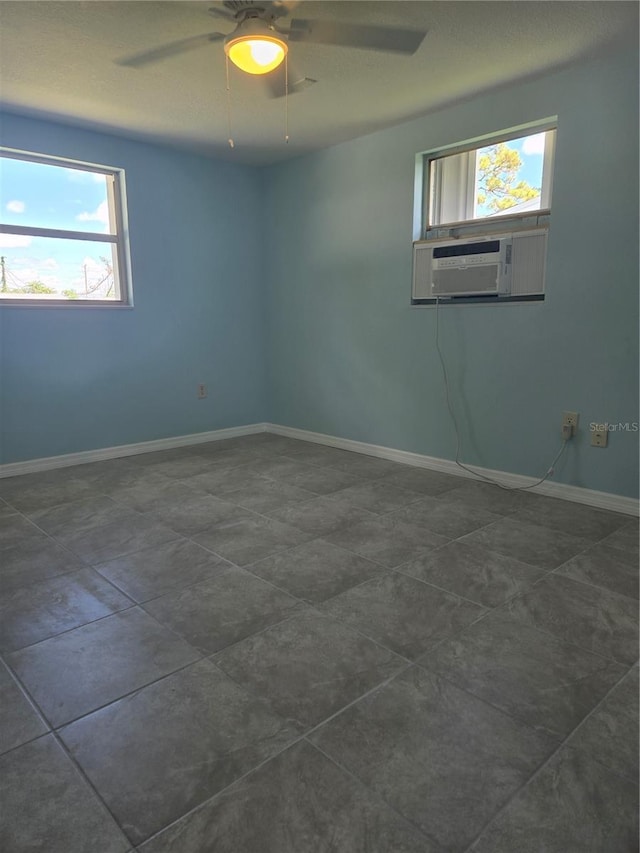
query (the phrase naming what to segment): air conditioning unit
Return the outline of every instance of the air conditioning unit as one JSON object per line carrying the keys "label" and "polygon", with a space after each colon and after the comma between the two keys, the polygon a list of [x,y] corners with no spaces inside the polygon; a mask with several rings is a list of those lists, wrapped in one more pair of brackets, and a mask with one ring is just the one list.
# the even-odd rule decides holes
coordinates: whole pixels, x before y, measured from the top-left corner
{"label": "air conditioning unit", "polygon": [[488,235],[479,237],[419,241],[414,244],[413,267],[413,302],[418,303],[436,298],[503,296],[518,296],[543,293],[547,227],[532,230]]}

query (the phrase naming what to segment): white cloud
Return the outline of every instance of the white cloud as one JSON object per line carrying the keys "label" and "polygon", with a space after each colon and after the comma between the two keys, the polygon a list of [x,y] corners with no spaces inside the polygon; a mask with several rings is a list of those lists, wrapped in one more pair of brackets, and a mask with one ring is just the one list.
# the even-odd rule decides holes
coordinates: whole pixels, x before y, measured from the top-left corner
{"label": "white cloud", "polygon": [[26,267],[20,267],[15,270],[14,279],[14,284],[25,284],[34,280],[39,281],[48,286],[59,289],[63,284],[57,275],[49,274],[43,274],[41,266]]}
{"label": "white cloud", "polygon": [[30,245],[33,237],[27,235],[11,234],[2,233],[0,236],[0,248],[9,248],[26,247]]}
{"label": "white cloud", "polygon": [[64,169],[70,181],[76,183],[82,183],[90,181],[96,183],[104,182],[105,178],[105,175],[100,173],[83,171],[78,169],[66,168]]}
{"label": "white cloud", "polygon": [[100,261],[93,257],[89,256],[85,256],[78,267],[82,272],[71,280],[71,286],[79,288],[84,288],[86,272],[87,281],[90,287],[98,280],[104,276],[105,270],[104,265]]}
{"label": "white cloud", "polygon": [[58,263],[55,258],[48,258],[41,262],[41,268],[54,269],[58,267]]}
{"label": "white cloud", "polygon": [[523,143],[522,150],[525,155],[543,155],[545,146],[545,134],[544,132],[527,137]]}
{"label": "white cloud", "polygon": [[104,271],[104,267],[102,263],[94,258],[87,255],[83,260],[83,266],[86,267],[89,273],[100,273]]}
{"label": "white cloud", "polygon": [[84,211],[76,216],[76,220],[82,222],[89,222],[94,221],[103,223],[105,226],[105,232],[108,232],[109,218],[108,203],[105,201],[98,206],[96,210],[92,212]]}
{"label": "white cloud", "polygon": [[68,168],[64,168],[64,171],[71,182],[82,182],[86,179],[87,173],[76,169]]}
{"label": "white cloud", "polygon": [[23,213],[25,209],[25,202],[18,200],[10,200],[6,205],[6,209],[11,212],[16,213]]}

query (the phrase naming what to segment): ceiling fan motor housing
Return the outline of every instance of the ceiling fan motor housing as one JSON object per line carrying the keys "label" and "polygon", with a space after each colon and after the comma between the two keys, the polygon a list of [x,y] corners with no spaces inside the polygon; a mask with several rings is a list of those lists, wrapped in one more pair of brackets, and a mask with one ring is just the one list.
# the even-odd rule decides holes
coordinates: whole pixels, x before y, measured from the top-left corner
{"label": "ceiling fan motor housing", "polygon": [[238,17],[243,13],[250,11],[254,11],[259,15],[263,15],[266,10],[264,6],[261,6],[253,0],[224,0],[223,5],[226,8]]}

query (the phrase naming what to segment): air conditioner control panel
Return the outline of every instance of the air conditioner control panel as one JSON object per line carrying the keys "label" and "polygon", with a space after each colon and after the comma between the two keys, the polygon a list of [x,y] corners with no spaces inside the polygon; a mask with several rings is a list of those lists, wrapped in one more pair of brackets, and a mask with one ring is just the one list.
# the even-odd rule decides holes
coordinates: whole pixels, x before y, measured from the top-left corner
{"label": "air conditioner control panel", "polygon": [[499,253],[492,252],[490,253],[468,256],[452,257],[442,258],[438,259],[434,258],[434,266],[440,269],[451,268],[449,267],[457,268],[484,265],[491,263],[495,263],[499,257]]}

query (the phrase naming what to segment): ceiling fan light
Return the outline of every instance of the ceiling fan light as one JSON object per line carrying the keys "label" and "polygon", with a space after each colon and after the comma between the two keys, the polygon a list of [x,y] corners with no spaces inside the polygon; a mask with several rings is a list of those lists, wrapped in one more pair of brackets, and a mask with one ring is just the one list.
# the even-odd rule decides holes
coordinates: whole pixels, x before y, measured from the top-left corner
{"label": "ceiling fan light", "polygon": [[245,18],[225,40],[224,49],[229,59],[239,68],[249,74],[265,74],[276,68],[283,62],[288,50],[287,42],[276,34],[273,28],[257,15]]}
{"label": "ceiling fan light", "polygon": [[259,36],[243,36],[225,44],[225,51],[232,62],[240,69],[250,74],[266,74],[280,65],[284,59],[287,51],[287,44],[275,37]]}

